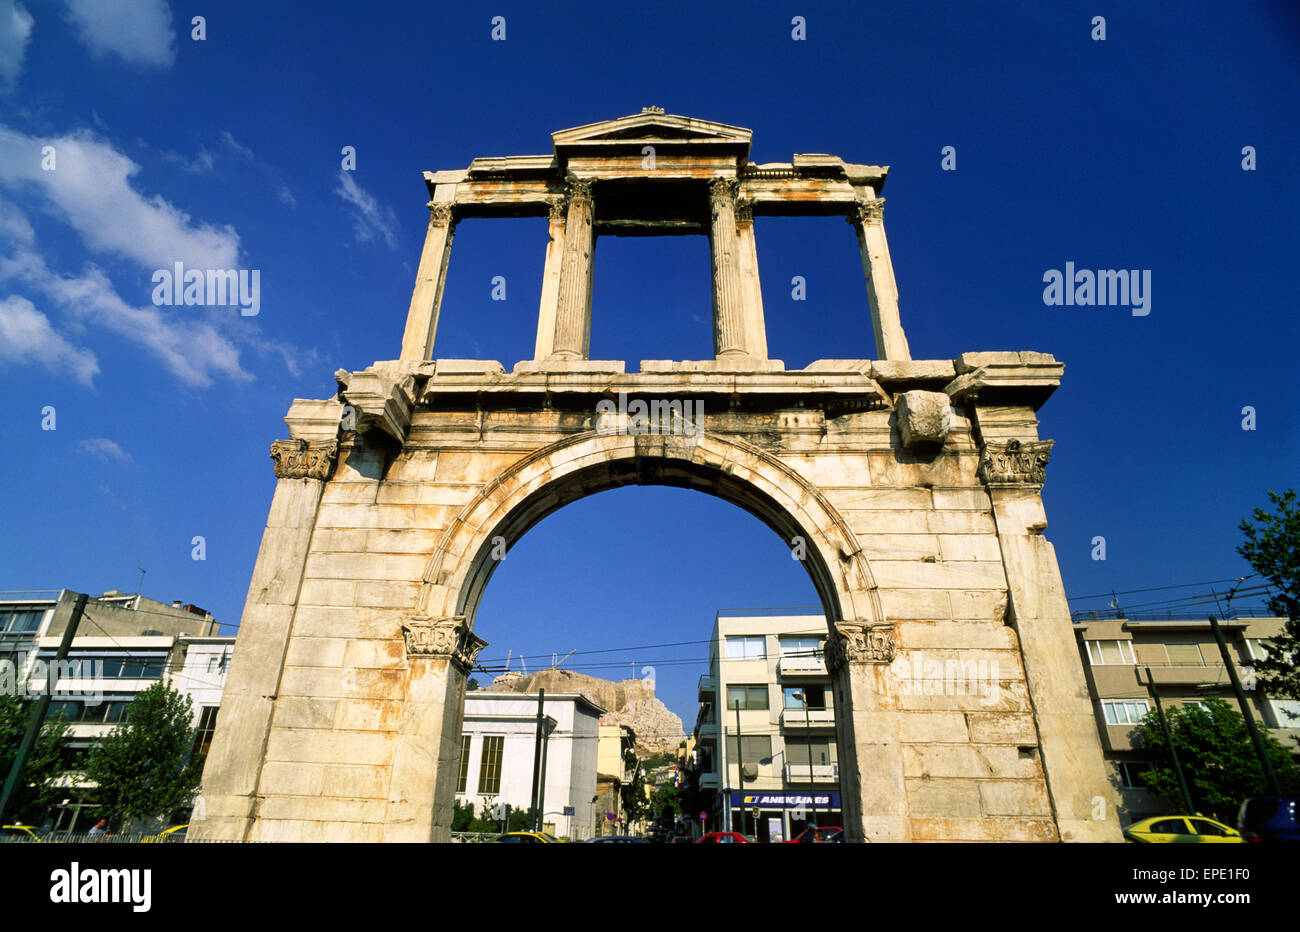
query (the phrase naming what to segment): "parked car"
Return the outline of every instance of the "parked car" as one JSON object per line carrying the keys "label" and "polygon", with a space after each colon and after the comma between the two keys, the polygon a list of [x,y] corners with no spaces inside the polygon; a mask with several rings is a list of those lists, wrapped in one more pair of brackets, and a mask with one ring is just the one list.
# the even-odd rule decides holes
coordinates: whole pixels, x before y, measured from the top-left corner
{"label": "parked car", "polygon": [[34,843],[41,842],[40,838],[33,828],[19,823],[11,825],[4,825],[0,832],[0,837],[7,841],[29,842]]}
{"label": "parked car", "polygon": [[1246,842],[1300,842],[1300,796],[1282,797],[1255,797],[1243,801],[1237,814],[1237,827]]}
{"label": "parked car", "polygon": [[824,826],[814,827],[810,826],[797,836],[784,842],[788,844],[797,843],[844,843],[844,838],[843,828],[836,826]]}
{"label": "parked car", "polygon": [[598,836],[588,839],[588,843],[606,843],[639,844],[648,844],[652,843],[650,839],[638,836],[622,835],[610,835],[608,836]]}
{"label": "parked car", "polygon": [[186,839],[188,824],[173,826],[155,835],[144,836],[141,841],[145,843],[184,843]]}
{"label": "parked car", "polygon": [[733,832],[714,832],[706,834],[694,843],[699,844],[751,843],[750,839],[740,834]]}
{"label": "parked car", "polygon": [[1159,816],[1137,821],[1123,830],[1126,841],[1136,843],[1242,843],[1244,839],[1240,833],[1226,825],[1204,816]]}
{"label": "parked car", "polygon": [[558,839],[545,832],[518,831],[505,833],[496,837],[493,841],[499,843],[532,844],[539,843],[559,843]]}

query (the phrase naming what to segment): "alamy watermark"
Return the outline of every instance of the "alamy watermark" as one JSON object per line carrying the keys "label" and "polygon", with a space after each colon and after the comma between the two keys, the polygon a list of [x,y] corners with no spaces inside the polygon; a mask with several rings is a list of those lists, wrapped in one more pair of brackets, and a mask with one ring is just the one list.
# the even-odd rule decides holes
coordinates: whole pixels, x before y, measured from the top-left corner
{"label": "alamy watermark", "polygon": [[658,399],[647,400],[638,398],[629,400],[626,392],[619,392],[617,402],[611,399],[603,399],[596,404],[595,430],[601,435],[669,435],[686,437],[688,447],[697,444],[703,432],[704,405],[702,400]]}
{"label": "alamy watermark", "polygon": [[906,656],[898,656],[891,665],[890,671],[902,695],[941,695],[945,696],[968,695],[980,697],[980,705],[994,706],[1000,699],[999,665],[996,659],[967,660],[951,659],[940,660],[927,657],[919,651]]}
{"label": "alamy watermark", "polygon": [[27,654],[18,652],[15,660],[7,658],[0,660],[0,694],[14,696],[38,696],[45,691],[47,677],[51,677],[52,694],[55,701],[75,696],[91,707],[102,704],[104,695],[104,661],[100,659],[77,659],[54,662],[38,658],[27,671]]}
{"label": "alamy watermark", "polygon": [[154,306],[224,306],[239,307],[241,316],[247,317],[256,316],[260,313],[260,269],[185,269],[184,264],[178,260],[172,269],[157,269],[153,274],[151,280],[155,286],[152,293]]}
{"label": "alamy watermark", "polygon": [[1044,304],[1050,306],[1130,306],[1132,316],[1148,316],[1151,310],[1151,269],[1107,270],[1075,269],[1074,261],[1067,261],[1064,270],[1050,269],[1045,272],[1042,279],[1047,286],[1043,292]]}

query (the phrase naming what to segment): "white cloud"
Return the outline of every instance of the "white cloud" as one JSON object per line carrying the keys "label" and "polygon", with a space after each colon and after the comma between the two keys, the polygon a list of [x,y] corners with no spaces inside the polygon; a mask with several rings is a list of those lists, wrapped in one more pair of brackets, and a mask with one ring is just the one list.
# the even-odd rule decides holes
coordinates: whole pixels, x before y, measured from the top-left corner
{"label": "white cloud", "polygon": [[383,238],[390,248],[396,248],[397,243],[395,234],[396,218],[391,208],[379,204],[372,195],[356,184],[351,172],[340,170],[340,184],[336,191],[339,196],[355,207],[354,224],[357,240],[365,242],[377,235]]}
{"label": "white cloud", "polygon": [[14,205],[0,199],[0,241],[7,241],[27,246],[33,245],[35,238],[34,231],[25,214]]}
{"label": "white cloud", "polygon": [[280,184],[277,188],[276,193],[277,199],[282,203],[292,208],[296,207],[297,201],[291,190],[284,184]]}
{"label": "white cloud", "polygon": [[31,301],[18,295],[0,299],[0,360],[23,364],[34,362],[57,374],[67,372],[80,383],[90,386],[100,370],[94,353],[87,349],[76,347],[55,331],[46,316],[35,308]]}
{"label": "white cloud", "polygon": [[[54,139],[40,139],[0,126],[0,184],[16,187],[36,184],[47,196],[53,209],[75,228],[90,249],[132,259],[148,269],[170,268],[176,260],[199,269],[230,269],[238,266],[239,237],[233,228],[191,223],[190,216],[159,196],[147,197],[132,186],[131,178],[141,170],[135,162],[85,130]],[[42,147],[52,145],[55,151],[55,171],[42,171]]]}
{"label": "white cloud", "polygon": [[[206,309],[133,306],[122,299],[102,271],[92,266],[80,276],[63,276],[49,269],[39,255],[27,250],[19,250],[13,258],[0,259],[0,280],[17,280],[46,294],[78,320],[99,324],[145,347],[163,362],[166,368],[181,381],[194,386],[208,386],[217,376],[239,381],[251,381],[253,377],[240,366],[238,346],[211,321],[205,318]],[[279,351],[274,347],[266,347],[267,351]]]}
{"label": "white cloud", "polygon": [[232,133],[227,130],[223,130],[220,138],[223,144],[227,146],[234,153],[251,162],[256,162],[257,160],[252,150],[247,147],[242,145],[234,138]]}
{"label": "white cloud", "polygon": [[134,0],[124,3],[107,0],[66,0],[67,17],[81,41],[96,56],[116,55],[128,63],[147,66],[170,67],[175,59],[175,34],[172,28],[172,14],[166,0]]}
{"label": "white cloud", "polygon": [[13,0],[0,0],[0,92],[10,92],[16,85],[18,77],[21,72],[27,44],[31,35],[34,19],[22,5]]}
{"label": "white cloud", "polygon": [[95,456],[107,462],[111,461],[124,464],[133,463],[133,458],[120,445],[108,438],[94,438],[81,440],[78,444],[78,449],[83,453]]}

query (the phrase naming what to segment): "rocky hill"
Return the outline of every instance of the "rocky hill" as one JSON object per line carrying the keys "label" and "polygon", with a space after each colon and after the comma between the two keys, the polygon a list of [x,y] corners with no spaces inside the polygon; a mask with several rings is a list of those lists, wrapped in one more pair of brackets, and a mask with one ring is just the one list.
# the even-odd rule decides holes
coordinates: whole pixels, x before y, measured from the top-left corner
{"label": "rocky hill", "polygon": [[507,673],[495,678],[489,689],[531,693],[543,688],[549,693],[579,693],[609,711],[602,719],[602,724],[621,724],[630,727],[636,735],[636,748],[640,756],[674,752],[685,737],[682,720],[655,697],[653,680],[630,679],[614,682],[562,669],[551,668],[529,674]]}

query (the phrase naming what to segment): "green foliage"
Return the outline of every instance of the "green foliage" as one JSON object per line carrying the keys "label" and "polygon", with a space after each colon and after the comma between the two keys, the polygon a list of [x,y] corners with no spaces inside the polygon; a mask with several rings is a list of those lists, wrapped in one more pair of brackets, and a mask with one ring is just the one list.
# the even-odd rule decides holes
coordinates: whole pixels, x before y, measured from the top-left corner
{"label": "green foliage", "polygon": [[201,761],[192,755],[195,734],[191,724],[193,711],[191,699],[160,682],[138,694],[127,707],[125,722],[112,730],[86,758],[86,776],[97,784],[96,798],[105,812],[123,820],[165,816],[187,805],[198,787],[201,775]]}
{"label": "green foliage", "polygon": [[[67,728],[66,720],[61,716],[54,716],[44,722],[28,760],[21,784],[15,792],[6,815],[7,822],[21,821],[28,824],[37,824],[42,821],[47,810],[57,803],[64,792],[50,783],[61,770],[60,750]],[[15,695],[0,694],[0,785],[7,779],[28,725],[34,704]]]}
{"label": "green foliage", "polygon": [[648,801],[645,794],[644,767],[638,762],[635,766],[632,780],[620,788],[623,816],[628,826],[642,819],[648,809]]}
{"label": "green foliage", "polygon": [[679,796],[678,789],[670,781],[659,786],[652,795],[650,802],[650,809],[656,821],[663,823],[672,824],[684,814]]}
{"label": "green foliage", "polygon": [[1269,497],[1277,513],[1273,514],[1257,508],[1251,514],[1255,523],[1244,519],[1239,526],[1247,541],[1236,549],[1257,573],[1271,583],[1277,593],[1267,602],[1270,612],[1288,619],[1282,635],[1270,639],[1269,657],[1255,664],[1258,686],[1275,698],[1300,699],[1300,628],[1300,510],[1295,489],[1279,494],[1270,490]]}
{"label": "green foliage", "polygon": [[[498,833],[502,831],[501,820],[493,818],[491,813],[492,805],[486,802],[481,805],[479,814],[475,815],[474,804],[455,801],[453,805],[452,831],[459,832],[490,833]],[[505,831],[524,831],[531,830],[533,809],[512,809]]]}
{"label": "green foliage", "polygon": [[[1234,824],[1237,808],[1245,798],[1271,793],[1241,714],[1222,698],[1210,698],[1204,704],[1175,707],[1166,710],[1166,717],[1195,809],[1228,824]],[[1139,728],[1140,743],[1159,761],[1154,768],[1140,774],[1148,787],[1180,810],[1184,804],[1163,732],[1156,713],[1153,709],[1144,718]],[[1265,730],[1262,735],[1266,751],[1283,791],[1289,793],[1300,791],[1300,770],[1285,748]]]}

